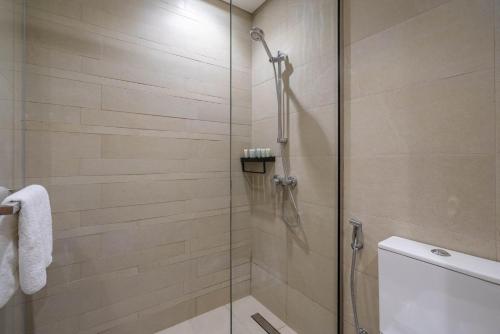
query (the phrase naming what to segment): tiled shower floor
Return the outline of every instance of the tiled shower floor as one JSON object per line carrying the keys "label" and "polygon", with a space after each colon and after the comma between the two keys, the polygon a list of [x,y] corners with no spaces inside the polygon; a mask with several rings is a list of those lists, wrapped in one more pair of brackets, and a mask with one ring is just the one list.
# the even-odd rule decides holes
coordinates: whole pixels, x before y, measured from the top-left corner
{"label": "tiled shower floor", "polygon": [[[233,310],[234,314],[233,321],[233,334],[267,334],[250,316],[258,312],[265,318],[282,334],[297,334],[264,306],[254,298],[252,296],[248,296],[233,303]],[[193,318],[177,325],[156,333],[157,334],[229,334],[230,326],[229,304],[206,313]]]}

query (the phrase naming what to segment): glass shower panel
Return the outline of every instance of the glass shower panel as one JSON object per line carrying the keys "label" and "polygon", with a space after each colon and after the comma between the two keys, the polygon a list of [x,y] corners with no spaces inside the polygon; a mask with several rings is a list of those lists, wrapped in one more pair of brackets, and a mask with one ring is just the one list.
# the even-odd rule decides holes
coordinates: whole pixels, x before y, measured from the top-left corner
{"label": "glass shower panel", "polygon": [[238,307],[238,301],[251,295],[251,244],[252,234],[250,200],[251,195],[245,174],[241,171],[240,157],[244,148],[251,146],[251,45],[248,32],[251,27],[252,18],[251,14],[233,5],[231,9],[231,108],[231,131],[230,135],[231,147],[230,155],[231,167],[231,279],[231,316],[232,333],[246,333],[246,329],[235,316],[235,311]]}
{"label": "glass shower panel", "polygon": [[[0,203],[14,189],[20,188],[23,183],[23,158],[22,113],[22,68],[23,56],[23,2],[13,0],[0,0],[0,7]],[[21,330],[19,323],[22,308],[16,307],[16,297],[12,297],[8,303],[0,310],[0,333],[17,333]],[[11,216],[0,216],[0,227],[2,235],[8,234],[6,229],[16,223],[8,221],[15,218]],[[2,240],[0,244],[0,254],[4,253],[10,245]]]}
{"label": "glass shower panel", "polygon": [[[28,2],[26,10],[25,119],[25,180],[27,184],[42,184],[49,191],[53,216],[54,250],[46,288],[32,296],[19,296],[16,303],[25,307],[26,313],[17,319],[25,328],[4,333],[59,333],[154,334],[220,307],[227,320],[225,332],[229,333],[229,226],[229,5],[217,0],[153,1],[127,1],[105,0],[73,1],[45,0]],[[15,128],[12,107],[12,69],[4,70],[4,57],[10,67],[14,62],[10,18],[14,15],[4,10],[10,8],[10,1],[0,0],[2,76],[0,80],[2,155],[10,158],[0,161],[0,175],[8,187],[19,187],[13,181],[14,152],[23,152],[13,148],[12,132]]]}
{"label": "glass shower panel", "polygon": [[[231,153],[232,169],[232,317],[233,333],[244,334],[250,328],[272,326],[280,332],[306,334],[337,333],[338,273],[338,71],[337,0],[293,1],[267,0],[252,14],[238,10],[233,0],[232,53],[232,149]],[[270,148],[272,153],[269,158],[262,148]],[[245,149],[257,149],[247,152],[249,158],[243,159]]]}

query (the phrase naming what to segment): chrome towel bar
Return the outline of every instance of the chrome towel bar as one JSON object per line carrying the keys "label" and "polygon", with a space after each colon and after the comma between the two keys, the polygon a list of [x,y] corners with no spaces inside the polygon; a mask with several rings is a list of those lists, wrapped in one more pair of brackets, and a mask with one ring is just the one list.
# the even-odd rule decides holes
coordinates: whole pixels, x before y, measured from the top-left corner
{"label": "chrome towel bar", "polygon": [[[20,210],[20,203],[18,202],[13,202],[15,201],[11,202],[7,203],[9,204],[0,205],[0,216],[11,215],[13,215],[17,214]],[[9,193],[13,193],[17,191],[17,190],[12,189],[7,189],[7,190]]]}
{"label": "chrome towel bar", "polygon": [[18,213],[20,209],[20,203],[18,202],[11,202],[11,203],[4,205],[0,205],[0,216],[10,215],[14,215]]}

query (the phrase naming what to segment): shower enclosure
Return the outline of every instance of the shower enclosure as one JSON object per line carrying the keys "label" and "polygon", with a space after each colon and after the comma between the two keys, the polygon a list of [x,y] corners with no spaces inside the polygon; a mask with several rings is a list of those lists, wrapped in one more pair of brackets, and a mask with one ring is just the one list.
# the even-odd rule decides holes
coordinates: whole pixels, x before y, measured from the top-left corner
{"label": "shower enclosure", "polygon": [[[233,54],[242,45],[251,50],[245,59],[233,58],[232,75],[232,218],[233,245],[238,242],[238,229],[245,223],[251,234],[249,245],[249,284],[244,293],[271,312],[269,323],[285,334],[289,329],[301,333],[316,334],[337,333],[338,300],[338,136],[338,35],[338,1],[317,1],[267,1],[250,16],[233,7],[233,27],[232,32]],[[276,158],[274,162],[267,162],[266,173],[242,173],[239,161],[244,148],[270,148]],[[245,307],[239,295],[233,295],[233,332],[238,324],[245,323],[245,314],[238,309]],[[262,171],[262,163],[256,159],[251,170],[255,172]],[[245,220],[235,215],[245,215]]]}
{"label": "shower enclosure", "polygon": [[[0,310],[0,334],[125,334],[228,333],[243,334],[272,332],[307,334],[339,333],[339,239],[338,5],[336,0],[265,1],[177,0],[0,0],[0,200],[25,186],[38,183],[49,191],[52,209],[54,250],[45,288],[29,297],[18,290]],[[242,170],[243,149],[270,148],[273,156],[246,161]],[[3,227],[17,215],[0,215],[0,255],[7,239]]]}

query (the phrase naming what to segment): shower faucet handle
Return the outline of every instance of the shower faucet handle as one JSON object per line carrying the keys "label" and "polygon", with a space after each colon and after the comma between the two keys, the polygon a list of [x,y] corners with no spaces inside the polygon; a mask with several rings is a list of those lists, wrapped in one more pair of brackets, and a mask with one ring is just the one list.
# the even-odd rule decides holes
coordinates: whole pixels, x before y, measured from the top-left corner
{"label": "shower faucet handle", "polygon": [[285,176],[274,175],[272,179],[272,181],[276,186],[280,185],[284,187],[286,187],[290,186],[292,189],[296,187],[298,182],[297,178],[293,176],[283,177]]}

